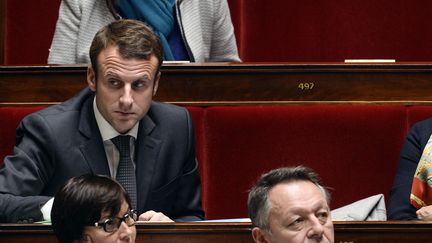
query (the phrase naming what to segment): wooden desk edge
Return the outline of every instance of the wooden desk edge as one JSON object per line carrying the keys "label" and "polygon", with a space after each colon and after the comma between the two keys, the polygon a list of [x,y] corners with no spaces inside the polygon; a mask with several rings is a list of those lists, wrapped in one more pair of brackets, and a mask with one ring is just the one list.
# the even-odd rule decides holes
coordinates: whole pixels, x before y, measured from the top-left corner
{"label": "wooden desk edge", "polygon": [[[170,223],[156,222],[142,223],[138,222],[136,225],[137,229],[144,230],[150,230],[157,229],[168,230],[172,229],[181,230],[188,230],[192,229],[201,230],[213,230],[217,229],[222,230],[229,229],[250,230],[252,227],[251,223],[247,222],[184,222]],[[432,221],[427,222],[419,221],[333,221],[335,229],[351,229],[374,228],[388,229],[407,228],[424,228],[432,231]],[[31,229],[34,231],[43,230],[51,230],[51,224],[10,224],[0,223],[0,233],[5,231],[14,230],[26,230]]]}

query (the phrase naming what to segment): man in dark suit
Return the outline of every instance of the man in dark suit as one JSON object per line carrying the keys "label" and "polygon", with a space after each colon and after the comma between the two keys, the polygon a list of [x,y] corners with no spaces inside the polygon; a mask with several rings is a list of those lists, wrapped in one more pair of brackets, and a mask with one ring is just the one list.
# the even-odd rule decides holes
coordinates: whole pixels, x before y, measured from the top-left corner
{"label": "man in dark suit", "polygon": [[[107,175],[118,180],[125,180],[125,170],[127,177],[123,185],[135,202],[136,208],[140,214],[139,220],[177,221],[202,219],[204,215],[201,205],[200,180],[195,153],[195,142],[192,121],[187,109],[167,104],[153,102],[152,98],[156,93],[160,76],[159,69],[162,63],[163,51],[160,41],[144,23],[132,20],[122,20],[112,23],[100,30],[96,35],[90,48],[91,65],[88,67],[87,76],[88,87],[66,102],[48,108],[25,117],[17,129],[17,139],[13,154],[5,157],[3,166],[0,170],[0,222],[32,222],[48,218],[54,194],[71,177],[89,173]],[[115,142],[116,137],[127,140],[127,152]]]}

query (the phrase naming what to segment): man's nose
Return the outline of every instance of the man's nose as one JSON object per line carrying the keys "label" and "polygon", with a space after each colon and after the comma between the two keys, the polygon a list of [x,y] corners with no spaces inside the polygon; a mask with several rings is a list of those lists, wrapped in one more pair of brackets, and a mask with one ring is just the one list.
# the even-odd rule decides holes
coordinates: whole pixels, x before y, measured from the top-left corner
{"label": "man's nose", "polygon": [[312,216],[310,220],[310,228],[307,234],[308,238],[310,238],[321,239],[323,235],[324,231],[324,226],[322,222],[315,216]]}
{"label": "man's nose", "polygon": [[131,85],[125,85],[123,89],[123,92],[120,98],[120,104],[125,108],[129,108],[129,106],[131,106],[133,102],[132,90],[130,86]]}

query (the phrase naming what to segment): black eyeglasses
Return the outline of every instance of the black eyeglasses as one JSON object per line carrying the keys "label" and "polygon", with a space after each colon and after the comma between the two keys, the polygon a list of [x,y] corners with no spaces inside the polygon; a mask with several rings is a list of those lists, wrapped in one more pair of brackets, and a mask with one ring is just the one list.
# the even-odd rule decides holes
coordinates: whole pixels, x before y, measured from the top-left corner
{"label": "black eyeglasses", "polygon": [[124,222],[129,226],[131,226],[135,225],[136,220],[137,222],[138,216],[136,210],[130,210],[122,217],[112,217],[105,220],[101,222],[97,222],[93,224],[97,227],[101,227],[105,230],[104,231],[109,233],[117,231],[123,221]]}

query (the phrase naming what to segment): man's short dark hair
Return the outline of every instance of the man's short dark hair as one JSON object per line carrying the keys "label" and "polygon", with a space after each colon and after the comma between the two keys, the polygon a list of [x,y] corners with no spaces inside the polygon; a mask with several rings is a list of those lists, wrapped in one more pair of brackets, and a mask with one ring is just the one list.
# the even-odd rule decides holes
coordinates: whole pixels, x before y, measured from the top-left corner
{"label": "man's short dark hair", "polygon": [[269,229],[269,217],[271,206],[268,198],[270,190],[275,186],[281,183],[285,183],[295,181],[309,181],[316,185],[320,189],[322,190],[325,195],[328,204],[330,200],[330,195],[327,189],[322,184],[316,173],[310,168],[302,166],[298,166],[296,167],[285,167],[272,170],[267,173],[262,175],[250,192],[248,199],[248,211],[253,225],[262,229]]}
{"label": "man's short dark hair", "polygon": [[70,178],[67,183],[56,193],[53,204],[51,214],[52,227],[58,239],[62,243],[71,243],[75,240],[81,240],[83,237],[83,233],[85,226],[93,225],[101,219],[101,212],[108,212],[112,215],[117,215],[121,209],[123,202],[126,201],[131,207],[131,202],[129,197],[126,192],[120,184],[107,176],[102,176],[87,174],[81,176]]}
{"label": "man's short dark hair", "polygon": [[153,54],[158,60],[158,66],[157,70],[158,72],[163,61],[163,47],[159,38],[146,24],[138,20],[122,19],[111,23],[99,30],[96,34],[91,44],[89,53],[91,64],[97,79],[98,61],[97,59],[100,53],[110,45],[118,47],[119,54],[126,59],[131,59],[133,58],[143,60],[149,60]]}

